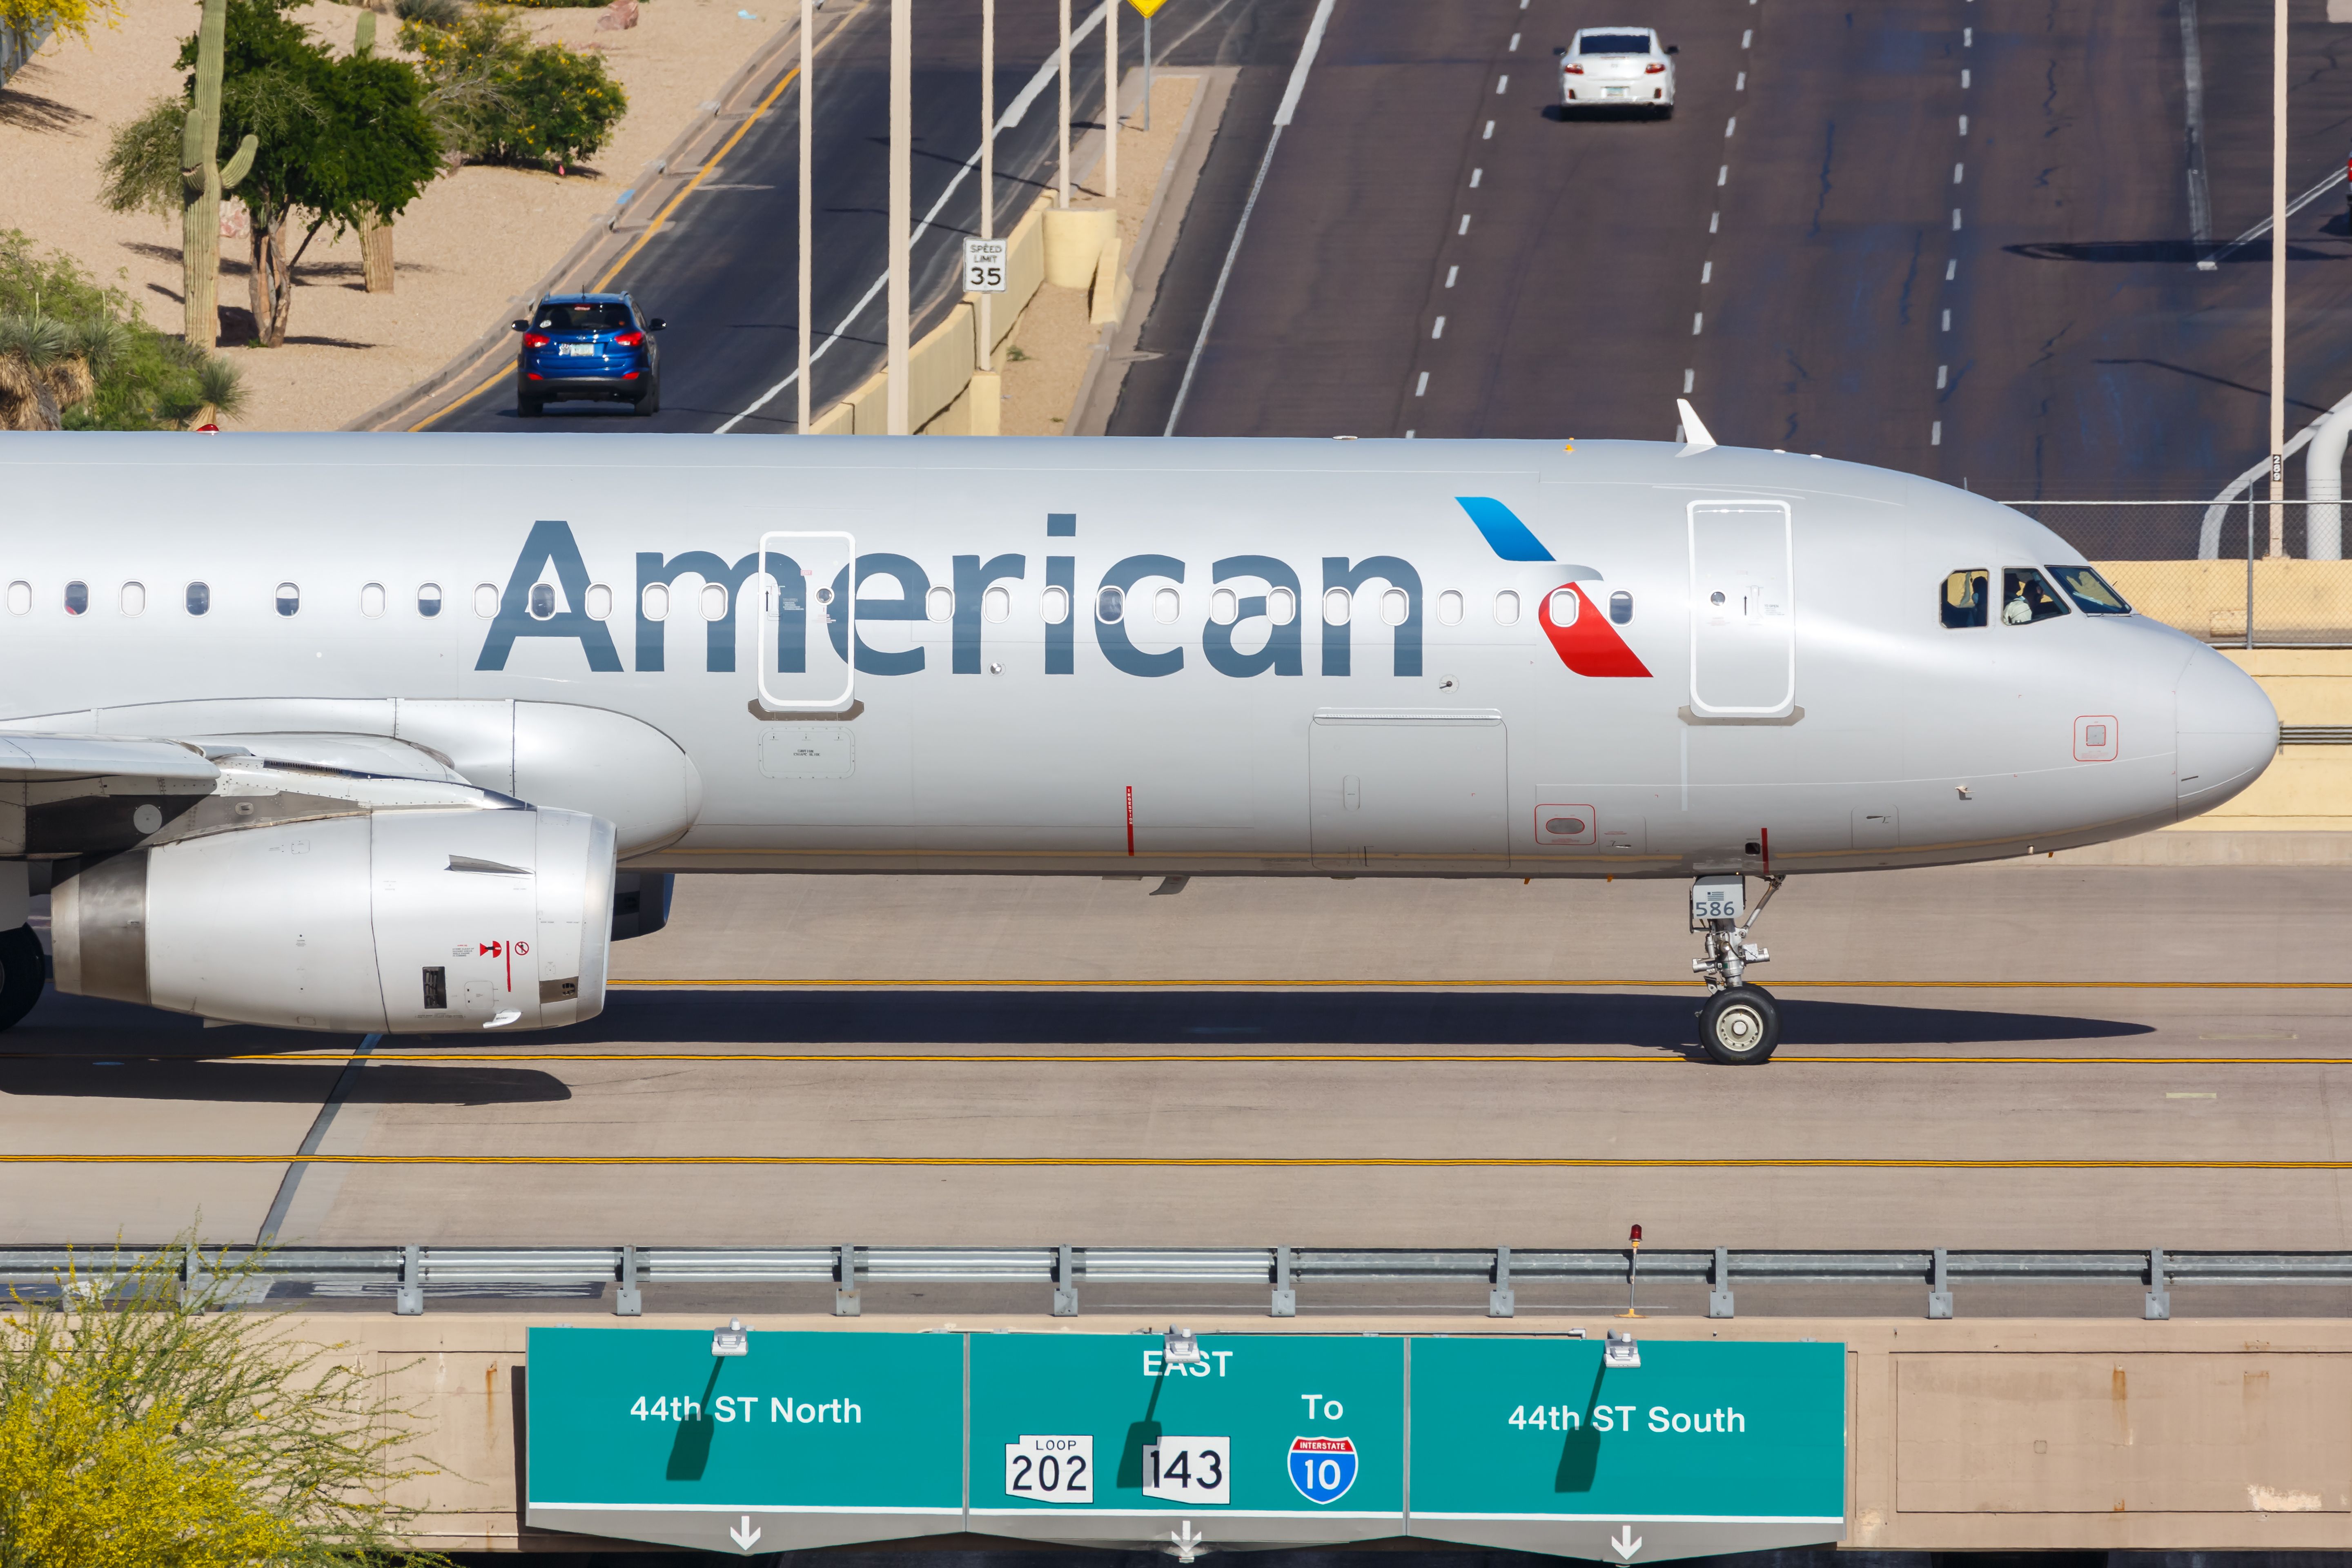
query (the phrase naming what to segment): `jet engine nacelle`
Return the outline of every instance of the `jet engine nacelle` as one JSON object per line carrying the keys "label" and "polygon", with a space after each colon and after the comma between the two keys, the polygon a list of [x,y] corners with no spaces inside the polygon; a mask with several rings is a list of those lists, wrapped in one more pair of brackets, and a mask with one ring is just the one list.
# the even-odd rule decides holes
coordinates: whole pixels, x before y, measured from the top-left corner
{"label": "jet engine nacelle", "polygon": [[582,813],[517,808],[380,811],[208,834],[81,863],[53,885],[52,924],[57,988],[231,1022],[339,1032],[409,1034],[560,1026],[596,1016],[604,1005],[614,874],[615,832],[612,823]]}

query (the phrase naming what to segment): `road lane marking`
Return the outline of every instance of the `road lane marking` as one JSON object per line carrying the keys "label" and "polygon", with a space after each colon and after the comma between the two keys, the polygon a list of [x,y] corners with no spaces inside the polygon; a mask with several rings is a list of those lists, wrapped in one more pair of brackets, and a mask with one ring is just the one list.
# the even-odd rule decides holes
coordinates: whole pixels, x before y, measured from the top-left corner
{"label": "road lane marking", "polygon": [[1442,339],[1446,317],[1441,314],[1435,318],[1431,337],[1433,341]]}
{"label": "road lane marking", "polygon": [[1941,421],[1936,421],[1931,424],[1931,446],[1939,447],[1941,443]]}
{"label": "road lane marking", "polygon": [[1459,226],[1457,229],[1457,237],[1466,235],[1471,220],[1471,215],[1464,214],[1461,217]]}
{"label": "road lane marking", "polygon": [[1964,28],[1964,47],[1972,47],[1973,40],[1973,26]]}
{"label": "road lane marking", "polygon": [[1957,258],[1948,259],[1945,281],[1955,281],[1957,270]]}
{"label": "road lane marking", "polygon": [[1744,30],[1740,48],[1745,51],[1751,47],[1753,33],[1750,28],[1749,30]]}
{"label": "road lane marking", "polygon": [[1724,164],[1719,170],[1717,183],[1718,188],[1725,186],[1727,181],[1727,164]]}
{"label": "road lane marking", "polygon": [[1953,208],[1951,217],[1951,227],[1954,232],[1958,232],[1962,227],[1962,213],[1960,208]]}
{"label": "road lane marking", "polygon": [[1948,308],[1942,310],[1941,324],[1941,331],[1948,332],[1951,329],[1951,311]]}
{"label": "road lane marking", "polygon": [[1475,189],[1479,187],[1482,182],[1483,174],[1483,167],[1474,169],[1469,184],[1470,188]]}
{"label": "road lane marking", "polygon": [[1491,140],[1495,129],[1496,121],[1489,120],[1486,123],[1484,132],[1482,135],[1482,140]]}
{"label": "road lane marking", "polygon": [[1954,166],[1952,183],[1956,185],[1963,184],[1964,164],[1957,162]]}
{"label": "road lane marking", "polygon": [[1735,85],[1735,91],[1744,91],[1746,74],[1744,70],[1738,73]]}
{"label": "road lane marking", "polygon": [[1458,265],[1449,267],[1444,285],[1446,289],[1453,289],[1455,285],[1459,268]]}
{"label": "road lane marking", "polygon": [[[1694,976],[1672,976],[1661,979],[1188,979],[1078,980],[955,978],[950,979],[653,978],[607,980],[608,988],[688,989],[742,988],[805,989],[1020,989],[1043,990],[1206,989],[1360,989],[1363,990],[1556,989],[1567,987],[1675,989],[1702,986],[1706,982]],[[2036,980],[1843,979],[1839,980],[1774,980],[1773,989],[1826,989],[2350,991],[2352,981]]]}
{"label": "road lane marking", "polygon": [[1061,1167],[1126,1169],[1498,1169],[2067,1171],[2127,1171],[2238,1173],[2336,1173],[2352,1171],[2352,1160],[2225,1160],[2098,1158],[1890,1158],[1814,1156],[1640,1157],[1636,1156],[1169,1156],[1055,1154],[1040,1155],[666,1154],[413,1154],[0,1153],[0,1165],[206,1166],[294,1163],[359,1166],[578,1168],[785,1167],[1034,1169]]}
{"label": "road lane marking", "polygon": [[1497,95],[1503,95],[1507,90],[1508,77],[1507,73],[1498,77],[1497,86],[1496,90]]}
{"label": "road lane marking", "polygon": [[1937,368],[1936,384],[1937,390],[1943,390],[1947,387],[1948,370],[1948,365],[1939,364]]}
{"label": "road lane marking", "polygon": [[1694,391],[1695,378],[1695,369],[1685,368],[1683,389],[1684,395],[1688,395]]}
{"label": "road lane marking", "polygon": [[1958,118],[1958,134],[1965,137],[1968,133],[1969,117],[1965,114],[1960,114]]}
{"label": "road lane marking", "polygon": [[1710,235],[1717,233],[1719,224],[1720,211],[1711,212],[1708,231]]}
{"label": "road lane marking", "polygon": [[1424,371],[1419,374],[1414,395],[1416,398],[1426,395],[1430,376],[1430,372]]}
{"label": "road lane marking", "polygon": [[1712,259],[1703,262],[1701,280],[1703,287],[1711,281]]}
{"label": "road lane marking", "polygon": [[1520,44],[1522,35],[1516,31],[1511,37],[1507,48],[1509,52],[1516,52]]}
{"label": "road lane marking", "polygon": [[[813,1065],[1011,1066],[1243,1065],[1318,1067],[1330,1065],[1473,1066],[1692,1065],[1678,1048],[1634,1055],[1623,1052],[1528,1054],[1524,1053],[1338,1052],[1234,1053],[1161,1052],[1069,1054],[945,1052],[866,1053],[590,1052],[399,1052],[393,1055],[241,1054],[218,1057],[152,1059],[269,1063],[434,1062],[473,1066],[526,1062]],[[1915,1066],[1997,1066],[2352,1068],[2352,1058],[2186,1057],[1790,1055],[1784,1051],[1772,1059],[1779,1067]]]}
{"label": "road lane marking", "polygon": [[1971,86],[1969,70],[1964,68],[1960,74],[1960,86],[1964,90]]}
{"label": "road lane marking", "polygon": [[1737,117],[1733,116],[1727,120],[1725,139],[1731,139],[1736,132]]}
{"label": "road lane marking", "polygon": [[1692,331],[1693,336],[1700,335],[1703,329],[1703,312],[1695,312]]}
{"label": "road lane marking", "polygon": [[[1291,123],[1334,7],[1335,0],[1319,0],[1272,122],[1273,129],[1235,228],[1171,408],[1163,436],[1174,435],[1255,206],[1285,129]],[[1119,0],[1106,0],[1106,10]]]}

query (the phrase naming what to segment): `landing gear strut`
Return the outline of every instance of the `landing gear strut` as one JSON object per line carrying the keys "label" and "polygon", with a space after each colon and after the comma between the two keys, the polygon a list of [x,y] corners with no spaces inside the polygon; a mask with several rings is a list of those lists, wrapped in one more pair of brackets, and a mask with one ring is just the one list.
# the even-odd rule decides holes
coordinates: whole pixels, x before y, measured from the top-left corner
{"label": "landing gear strut", "polygon": [[1727,1065],[1759,1065],[1769,1059],[1780,1040],[1780,1024],[1775,1001],[1764,988],[1744,983],[1746,966],[1769,961],[1769,952],[1748,942],[1748,932],[1786,878],[1767,877],[1763,892],[1751,909],[1746,906],[1744,875],[1698,877],[1692,887],[1691,931],[1704,934],[1706,954],[1692,963],[1706,981],[1710,996],[1699,1013],[1701,1046],[1712,1061]]}

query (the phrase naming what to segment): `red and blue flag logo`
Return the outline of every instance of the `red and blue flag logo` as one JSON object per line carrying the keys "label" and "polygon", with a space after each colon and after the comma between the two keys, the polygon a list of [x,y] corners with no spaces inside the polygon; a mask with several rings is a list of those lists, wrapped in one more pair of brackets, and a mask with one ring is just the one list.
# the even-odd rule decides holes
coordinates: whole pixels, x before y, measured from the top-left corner
{"label": "red and blue flag logo", "polygon": [[1601,574],[1591,567],[1558,563],[1528,526],[1501,500],[1489,497],[1455,498],[1492,549],[1503,561],[1517,563],[1556,563],[1568,580],[1544,594],[1538,605],[1538,622],[1564,665],[1573,672],[1590,678],[1650,678],[1652,674],[1612,624],[1612,615],[1580,584],[1601,580]]}

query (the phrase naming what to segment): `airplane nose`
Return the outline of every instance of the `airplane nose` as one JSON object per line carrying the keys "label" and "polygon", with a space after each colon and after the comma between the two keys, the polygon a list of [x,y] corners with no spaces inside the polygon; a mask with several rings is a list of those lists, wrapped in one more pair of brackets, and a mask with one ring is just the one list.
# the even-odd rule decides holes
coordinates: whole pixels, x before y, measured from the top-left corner
{"label": "airplane nose", "polygon": [[2208,649],[2193,651],[2176,684],[2176,799],[2182,820],[2217,806],[2249,787],[2268,765],[2279,743],[2277,712],[2259,685],[2231,662]]}

